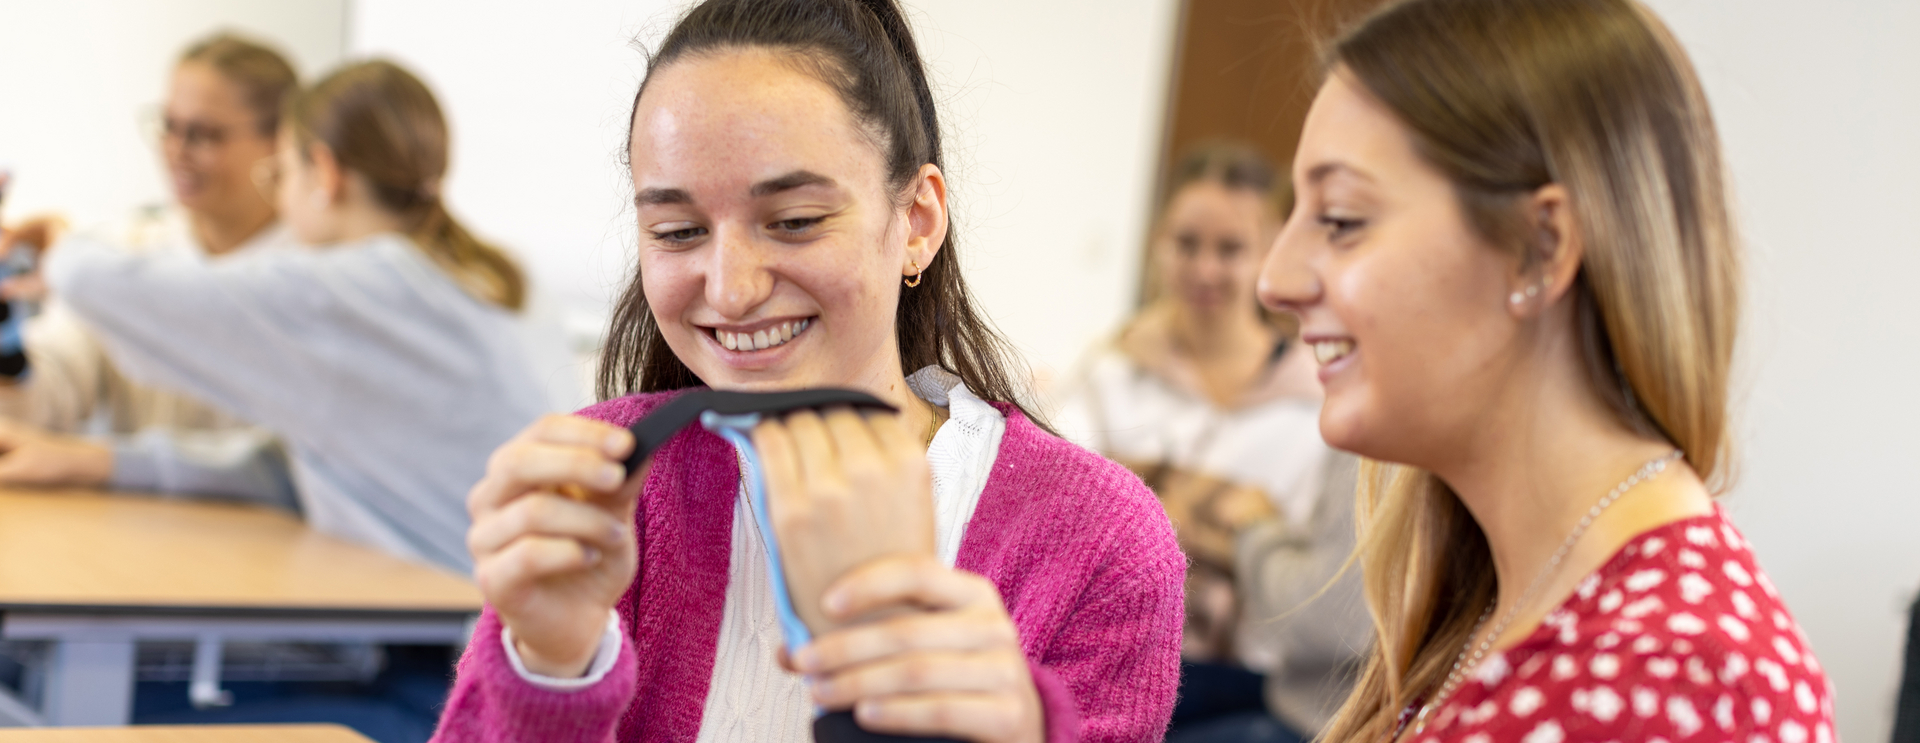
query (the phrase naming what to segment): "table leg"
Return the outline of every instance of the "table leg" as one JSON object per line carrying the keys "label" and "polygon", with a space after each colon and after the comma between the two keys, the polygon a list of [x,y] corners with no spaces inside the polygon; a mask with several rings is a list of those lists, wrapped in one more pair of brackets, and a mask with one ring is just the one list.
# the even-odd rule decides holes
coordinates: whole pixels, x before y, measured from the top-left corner
{"label": "table leg", "polygon": [[135,644],[131,638],[121,639],[70,639],[57,642],[49,662],[44,711],[48,723],[55,726],[120,726],[130,723],[134,688]]}
{"label": "table leg", "polygon": [[37,712],[2,688],[0,688],[0,728],[15,727],[40,727],[46,724],[44,718]]}

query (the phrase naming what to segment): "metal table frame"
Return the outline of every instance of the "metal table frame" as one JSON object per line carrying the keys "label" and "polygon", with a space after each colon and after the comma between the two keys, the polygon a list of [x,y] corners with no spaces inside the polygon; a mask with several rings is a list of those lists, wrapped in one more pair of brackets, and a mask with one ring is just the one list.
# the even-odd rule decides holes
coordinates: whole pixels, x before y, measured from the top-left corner
{"label": "metal table frame", "polygon": [[50,640],[55,645],[47,667],[44,704],[38,712],[0,691],[0,725],[113,726],[129,724],[132,711],[136,642],[154,640],[187,640],[197,643],[189,695],[197,706],[218,706],[230,698],[219,688],[221,648],[225,641],[352,642],[465,645],[476,615],[453,611],[299,609],[234,607],[0,605],[0,640]]}

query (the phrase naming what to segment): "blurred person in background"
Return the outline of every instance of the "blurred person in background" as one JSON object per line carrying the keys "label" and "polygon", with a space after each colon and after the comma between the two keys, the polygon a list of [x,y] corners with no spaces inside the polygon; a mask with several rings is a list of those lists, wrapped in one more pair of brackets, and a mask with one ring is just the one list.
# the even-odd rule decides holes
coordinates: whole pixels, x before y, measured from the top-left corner
{"label": "blurred person in background", "polygon": [[[298,509],[284,452],[270,433],[194,397],[132,381],[115,366],[86,324],[57,297],[48,297],[40,276],[29,272],[0,281],[0,294],[9,301],[44,302],[44,310],[25,324],[26,372],[0,385],[0,484],[96,487],[216,496]],[[189,46],[176,64],[152,133],[159,145],[176,205],[149,209],[112,234],[113,241],[136,253],[211,259],[282,249],[292,244],[292,234],[278,221],[271,194],[263,194],[252,178],[258,164],[273,155],[283,102],[298,86],[293,67],[273,48],[235,35],[219,34]],[[48,245],[65,230],[60,217],[28,218],[0,235],[0,255]]]}
{"label": "blurred person in background", "polygon": [[435,97],[415,77],[395,65],[375,61],[346,66],[288,100],[276,154],[261,179],[277,187],[279,212],[297,241],[311,249],[258,251],[213,262],[191,255],[128,252],[94,240],[71,238],[48,250],[44,272],[53,291],[94,330],[119,367],[135,379],[188,391],[280,435],[290,453],[302,511],[313,528],[462,573],[469,571],[463,498],[467,485],[485,469],[487,453],[545,410],[546,401],[524,357],[512,320],[526,293],[521,271],[503,252],[473,237],[447,212],[438,189],[448,161],[448,131]]}
{"label": "blurred person in background", "polygon": [[1292,318],[1263,312],[1254,294],[1259,267],[1289,199],[1271,164],[1250,147],[1229,142],[1201,145],[1178,162],[1147,253],[1144,306],[1115,339],[1094,349],[1061,398],[1058,420],[1062,433],[1129,466],[1159,494],[1189,559],[1181,695],[1169,741],[1291,741],[1309,738],[1324,724],[1347,691],[1345,679],[1358,666],[1369,638],[1355,576],[1348,576],[1310,603],[1338,574],[1353,545],[1353,459],[1329,449],[1317,431],[1320,394],[1309,350],[1294,340]]}

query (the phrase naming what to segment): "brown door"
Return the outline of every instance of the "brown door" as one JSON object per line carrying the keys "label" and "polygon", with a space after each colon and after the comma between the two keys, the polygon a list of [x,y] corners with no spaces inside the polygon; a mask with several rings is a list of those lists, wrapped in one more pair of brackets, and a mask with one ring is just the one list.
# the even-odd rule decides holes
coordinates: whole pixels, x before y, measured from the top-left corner
{"label": "brown door", "polygon": [[1175,159],[1192,144],[1211,139],[1236,139],[1255,145],[1277,165],[1283,166],[1292,159],[1303,120],[1318,83],[1318,46],[1377,5],[1382,0],[1185,0],[1170,90],[1169,112],[1160,167],[1163,177]]}

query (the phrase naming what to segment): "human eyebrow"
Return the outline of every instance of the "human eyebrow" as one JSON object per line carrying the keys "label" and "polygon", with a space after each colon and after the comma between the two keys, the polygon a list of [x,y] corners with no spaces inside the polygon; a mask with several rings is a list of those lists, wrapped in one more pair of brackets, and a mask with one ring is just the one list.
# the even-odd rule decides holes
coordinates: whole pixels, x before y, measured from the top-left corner
{"label": "human eyebrow", "polygon": [[816,185],[833,186],[837,185],[832,179],[820,174],[805,170],[801,170],[755,184],[750,191],[750,195],[757,198],[799,188]]}
{"label": "human eyebrow", "polygon": [[640,190],[636,195],[634,202],[637,207],[664,205],[682,205],[691,204],[693,200],[688,192],[682,189],[672,188],[649,188]]}
{"label": "human eyebrow", "polygon": [[1366,181],[1373,180],[1367,173],[1346,163],[1338,161],[1319,163],[1308,171],[1305,180],[1309,185],[1317,185],[1337,173],[1345,173]]}

